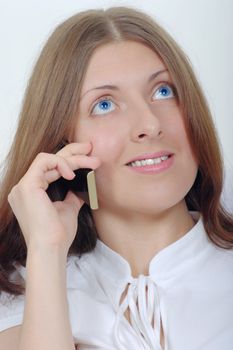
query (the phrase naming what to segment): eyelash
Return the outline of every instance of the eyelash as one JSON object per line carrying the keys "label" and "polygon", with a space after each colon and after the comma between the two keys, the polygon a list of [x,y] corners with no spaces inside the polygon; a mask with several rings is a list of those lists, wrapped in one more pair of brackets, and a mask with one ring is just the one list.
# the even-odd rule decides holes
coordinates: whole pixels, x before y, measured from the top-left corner
{"label": "eyelash", "polygon": [[[161,82],[154,87],[152,91],[153,91],[152,96],[161,86],[165,85],[169,86],[172,90],[174,94],[174,98],[178,97],[177,96],[177,90],[174,84],[173,84],[169,82],[164,81],[162,82]],[[95,102],[91,105],[90,110],[91,115],[93,111],[97,104],[101,102],[101,101],[110,100],[112,101],[112,96],[108,95],[104,95],[95,100]]]}

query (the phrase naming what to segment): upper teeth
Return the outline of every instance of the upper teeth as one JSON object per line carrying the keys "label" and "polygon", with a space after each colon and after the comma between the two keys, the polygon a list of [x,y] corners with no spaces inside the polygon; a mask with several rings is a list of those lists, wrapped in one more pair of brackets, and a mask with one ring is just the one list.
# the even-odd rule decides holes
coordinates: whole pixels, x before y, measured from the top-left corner
{"label": "upper teeth", "polygon": [[161,163],[161,162],[166,160],[170,157],[166,156],[161,156],[161,157],[150,159],[141,160],[137,160],[133,162],[132,162],[128,165],[135,167],[139,167],[147,165],[153,165]]}

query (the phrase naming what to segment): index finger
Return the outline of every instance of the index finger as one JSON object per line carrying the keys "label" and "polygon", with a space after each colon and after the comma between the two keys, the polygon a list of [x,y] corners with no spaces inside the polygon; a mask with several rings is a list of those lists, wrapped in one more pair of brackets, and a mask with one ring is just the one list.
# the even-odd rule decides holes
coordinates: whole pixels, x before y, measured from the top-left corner
{"label": "index finger", "polygon": [[60,150],[56,153],[58,155],[62,157],[69,157],[75,155],[86,155],[91,152],[92,148],[92,144],[90,142],[88,143],[70,143],[66,145]]}

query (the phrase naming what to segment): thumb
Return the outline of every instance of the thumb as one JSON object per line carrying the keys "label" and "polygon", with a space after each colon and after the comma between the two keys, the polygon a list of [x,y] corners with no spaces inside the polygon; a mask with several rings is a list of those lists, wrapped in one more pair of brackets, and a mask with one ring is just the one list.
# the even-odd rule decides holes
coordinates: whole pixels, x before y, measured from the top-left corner
{"label": "thumb", "polygon": [[85,202],[76,195],[73,192],[69,191],[66,196],[64,200],[64,203],[70,206],[74,211],[76,215],[78,214],[81,208],[84,203]]}

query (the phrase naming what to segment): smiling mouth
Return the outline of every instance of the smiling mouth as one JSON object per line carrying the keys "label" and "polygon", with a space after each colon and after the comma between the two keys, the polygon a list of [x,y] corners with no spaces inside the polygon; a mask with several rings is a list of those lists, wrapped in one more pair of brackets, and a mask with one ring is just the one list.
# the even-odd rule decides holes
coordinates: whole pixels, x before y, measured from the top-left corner
{"label": "smiling mouth", "polygon": [[139,167],[155,165],[161,164],[163,162],[169,159],[172,155],[165,155],[163,156],[154,158],[150,158],[146,159],[138,160],[131,162],[130,162],[125,165],[129,166],[134,167]]}

